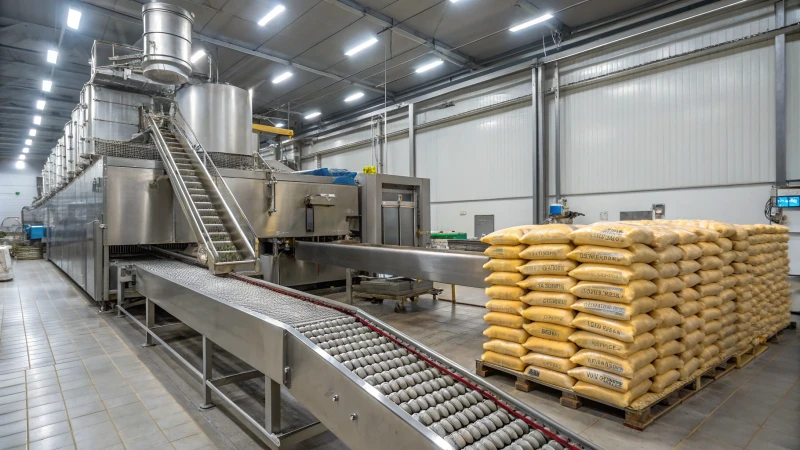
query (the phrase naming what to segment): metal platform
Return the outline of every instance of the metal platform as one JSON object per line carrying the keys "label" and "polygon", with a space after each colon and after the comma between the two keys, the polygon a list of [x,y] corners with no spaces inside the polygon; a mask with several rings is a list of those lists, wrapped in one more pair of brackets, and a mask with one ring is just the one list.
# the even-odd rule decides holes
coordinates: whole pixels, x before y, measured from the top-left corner
{"label": "metal platform", "polygon": [[[497,448],[511,448],[515,441],[523,448],[537,448],[552,440],[567,448],[593,449],[597,447],[533,409],[486,383],[464,369],[358,309],[279,286],[234,274],[217,278],[203,268],[168,260],[135,261],[130,267],[121,269],[120,279],[135,281],[137,291],[146,297],[148,341],[161,340],[151,331],[156,304],[203,335],[204,362],[201,370],[189,366],[201,382],[205,393],[205,406],[211,406],[212,395],[230,403],[243,423],[272,448],[284,447],[328,429],[352,449],[464,448],[474,442],[492,440]],[[221,393],[218,386],[254,377],[267,376],[266,424],[257,423]],[[319,421],[288,433],[278,434],[276,427],[281,385]],[[256,369],[220,379],[210,379],[212,341]]]}

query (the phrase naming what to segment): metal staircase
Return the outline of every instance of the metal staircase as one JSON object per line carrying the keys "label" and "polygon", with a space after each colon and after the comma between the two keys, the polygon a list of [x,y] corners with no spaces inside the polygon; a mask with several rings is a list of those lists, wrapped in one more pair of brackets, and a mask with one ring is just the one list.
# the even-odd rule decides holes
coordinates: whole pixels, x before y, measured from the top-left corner
{"label": "metal staircase", "polygon": [[[209,159],[198,156],[198,151],[204,151],[192,134],[186,132],[187,127],[179,114],[174,112],[168,116],[147,113],[149,128],[178,200],[198,241],[198,260],[207,265],[211,273],[220,274],[234,272],[252,271],[257,269],[257,256],[253,248],[258,245],[255,233],[235,199]],[[216,176],[212,177],[206,165],[210,164]],[[244,231],[240,223],[244,223],[248,233]]]}

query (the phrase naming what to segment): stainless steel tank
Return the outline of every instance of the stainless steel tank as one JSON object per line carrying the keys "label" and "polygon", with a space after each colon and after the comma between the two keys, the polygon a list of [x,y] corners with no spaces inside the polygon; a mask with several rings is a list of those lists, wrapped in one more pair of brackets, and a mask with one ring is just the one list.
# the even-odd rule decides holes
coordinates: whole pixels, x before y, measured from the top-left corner
{"label": "stainless steel tank", "polygon": [[246,90],[230,85],[208,83],[183,87],[177,93],[177,102],[180,111],[205,150],[209,152],[224,152],[251,156],[257,149],[253,139],[252,124],[252,109],[249,95]]}
{"label": "stainless steel tank", "polygon": [[65,155],[65,169],[67,178],[70,179],[74,178],[75,172],[75,157],[74,155],[75,151],[73,137],[73,123],[71,120],[65,124],[64,128],[63,143]]}
{"label": "stainless steel tank", "polygon": [[156,2],[144,4],[142,8],[144,55],[142,62],[143,73],[145,77],[156,82],[173,85],[180,85],[187,82],[192,70],[190,61],[192,46],[192,29],[193,19],[192,14],[180,7],[166,3]]}

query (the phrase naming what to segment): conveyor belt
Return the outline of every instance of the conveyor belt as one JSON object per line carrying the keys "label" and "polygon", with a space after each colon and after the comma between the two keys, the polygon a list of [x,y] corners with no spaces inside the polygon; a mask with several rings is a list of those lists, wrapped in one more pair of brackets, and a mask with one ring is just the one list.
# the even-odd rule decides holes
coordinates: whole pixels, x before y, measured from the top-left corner
{"label": "conveyor belt", "polygon": [[[357,309],[275,285],[237,275],[217,278],[202,268],[167,260],[135,261],[136,267],[148,296],[160,294],[146,286],[153,283],[152,275],[189,289],[200,298],[214,299],[218,305],[230,304],[265,316],[265,325],[273,320],[289,326],[298,339],[327,363],[314,365],[315,374],[306,374],[309,386],[298,386],[292,381],[290,390],[298,400],[346,443],[353,448],[446,448],[475,450],[510,449],[515,450],[577,448],[597,448],[591,443],[568,431],[540,413],[510,397],[432,351]],[[325,422],[327,417],[339,419],[342,415],[327,416],[330,402],[316,405],[316,397],[310,392],[321,379],[333,385],[319,387],[329,400],[331,392],[336,403],[344,386],[334,382],[342,373],[349,380],[354,380],[358,390],[369,395],[358,395],[358,406],[369,406],[362,403],[376,401],[376,405],[370,405],[370,423],[390,424],[409,441],[360,446],[355,438],[349,439],[351,430],[342,431],[341,424]],[[210,328],[196,317],[187,317],[202,334],[217,332],[226,314],[207,318],[216,325]],[[283,359],[294,377],[304,368],[301,362],[309,357],[284,355]],[[181,319],[179,299],[173,307],[168,299],[154,298],[156,302]],[[268,371],[247,360],[249,352],[239,352],[248,363],[269,375]],[[284,343],[284,352],[303,348]],[[422,440],[415,440],[406,433],[420,433]],[[351,414],[351,422],[360,415]],[[238,349],[227,349],[236,355]],[[256,341],[264,336],[253,336]]]}

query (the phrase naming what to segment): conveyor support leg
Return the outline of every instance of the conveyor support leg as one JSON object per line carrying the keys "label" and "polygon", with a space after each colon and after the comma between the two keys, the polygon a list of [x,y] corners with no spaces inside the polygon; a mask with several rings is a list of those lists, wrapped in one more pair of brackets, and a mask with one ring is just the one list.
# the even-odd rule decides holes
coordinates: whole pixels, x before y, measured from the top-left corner
{"label": "conveyor support leg", "polygon": [[[150,300],[149,298],[145,298],[146,314],[145,320],[145,324],[147,329],[153,329],[155,324],[155,303]],[[146,335],[145,343],[141,346],[146,347],[155,346],[155,343],[151,334],[146,332],[145,337]]]}
{"label": "conveyor support leg", "polygon": [[204,335],[202,338],[202,349],[203,353],[202,368],[203,396],[203,403],[199,408],[203,410],[212,408],[215,406],[212,402],[211,395],[212,390],[209,384],[212,377],[213,347],[213,342]]}
{"label": "conveyor support leg", "polygon": [[345,269],[346,285],[346,300],[347,304],[351,305],[353,304],[352,287],[352,269],[347,268]]}
{"label": "conveyor support leg", "polygon": [[281,423],[281,392],[280,385],[265,375],[265,429],[271,433],[277,433],[280,431]]}

